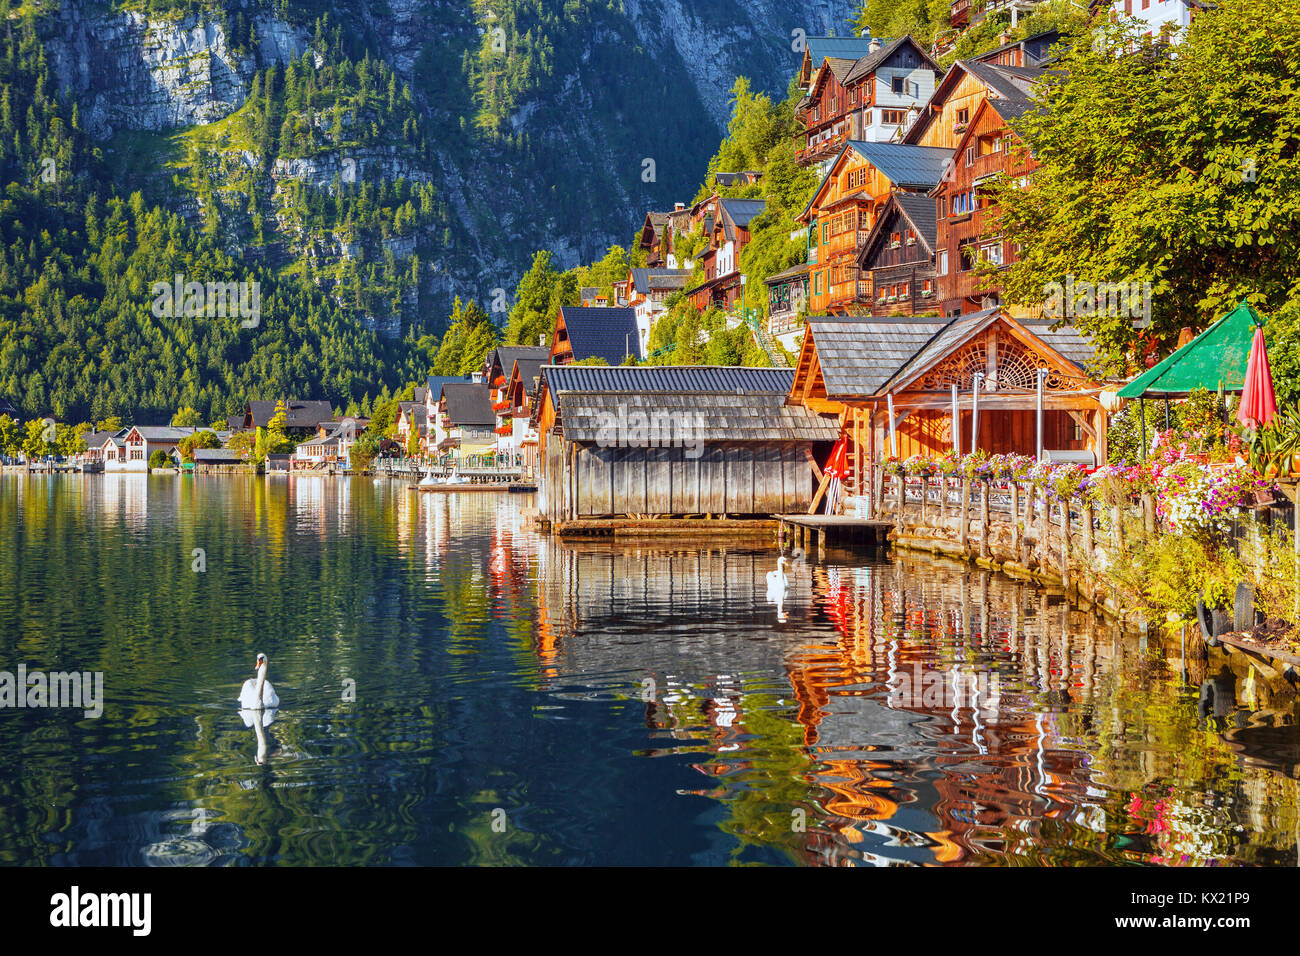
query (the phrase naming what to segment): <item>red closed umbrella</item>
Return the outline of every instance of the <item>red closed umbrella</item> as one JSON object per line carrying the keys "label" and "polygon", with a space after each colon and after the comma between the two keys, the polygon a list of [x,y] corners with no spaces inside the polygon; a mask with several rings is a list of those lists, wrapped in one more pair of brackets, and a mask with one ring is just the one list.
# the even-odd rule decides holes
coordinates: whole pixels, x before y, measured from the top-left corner
{"label": "red closed umbrella", "polygon": [[1257,428],[1268,425],[1277,413],[1275,394],[1262,327],[1257,325],[1255,331],[1246,371],[1241,403],[1236,417],[1245,425]]}

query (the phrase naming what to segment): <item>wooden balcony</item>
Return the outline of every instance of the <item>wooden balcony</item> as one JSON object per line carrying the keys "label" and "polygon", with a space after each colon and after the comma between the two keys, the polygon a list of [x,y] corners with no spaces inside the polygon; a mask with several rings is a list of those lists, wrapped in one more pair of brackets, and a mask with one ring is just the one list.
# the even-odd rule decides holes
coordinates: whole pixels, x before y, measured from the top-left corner
{"label": "wooden balcony", "polygon": [[845,131],[828,138],[813,146],[807,146],[797,152],[796,157],[797,164],[803,166],[812,165],[830,158],[837,154],[848,140],[848,133]]}
{"label": "wooden balcony", "polygon": [[950,26],[957,28],[964,27],[970,22],[971,10],[971,5],[970,0],[955,0],[950,7]]}

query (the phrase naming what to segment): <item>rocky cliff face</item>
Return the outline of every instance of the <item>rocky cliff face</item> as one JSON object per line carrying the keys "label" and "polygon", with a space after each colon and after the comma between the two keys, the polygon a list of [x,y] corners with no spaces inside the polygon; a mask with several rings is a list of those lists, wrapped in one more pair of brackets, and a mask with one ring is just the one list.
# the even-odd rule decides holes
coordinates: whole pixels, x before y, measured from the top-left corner
{"label": "rocky cliff face", "polygon": [[[725,129],[728,91],[738,75],[747,75],[755,87],[782,96],[799,56],[792,44],[793,33],[845,32],[851,4],[811,0],[795,12],[782,0],[626,0],[621,13],[600,7],[591,32],[563,38],[548,85],[518,104],[508,119],[508,140],[475,140],[446,90],[463,81],[461,58],[488,26],[470,0],[339,0],[336,17],[409,85],[432,142],[432,160],[395,143],[389,148],[264,158],[242,144],[203,161],[227,174],[229,196],[204,202],[178,192],[168,199],[174,207],[201,218],[220,207],[227,248],[259,259],[307,259],[321,276],[343,258],[369,260],[417,255],[423,260],[417,287],[400,297],[399,313],[358,318],[391,333],[412,325],[438,330],[454,295],[485,301],[495,288],[512,289],[537,248],[549,248],[565,267],[596,258],[612,243],[625,244],[647,211],[689,199]],[[149,18],[135,11],[112,11],[90,0],[64,0],[44,35],[58,83],[78,101],[84,127],[111,147],[115,134],[200,128],[229,116],[244,105],[258,71],[290,63],[312,48],[308,26],[280,19],[248,0],[177,19]],[[277,205],[290,183],[299,182],[324,190],[350,175],[366,181],[432,182],[454,227],[377,241],[308,232],[282,214],[270,222],[278,233],[270,245],[250,245],[242,191],[259,188]],[[235,50],[219,16],[238,8],[249,19],[256,39]],[[627,110],[628,93],[650,84],[662,89],[654,107]],[[259,170],[257,184],[234,175]]]}

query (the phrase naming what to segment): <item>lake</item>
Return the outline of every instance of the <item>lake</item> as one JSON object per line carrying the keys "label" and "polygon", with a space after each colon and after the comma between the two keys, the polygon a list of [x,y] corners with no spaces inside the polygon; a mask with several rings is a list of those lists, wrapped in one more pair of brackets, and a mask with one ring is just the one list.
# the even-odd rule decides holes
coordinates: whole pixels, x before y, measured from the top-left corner
{"label": "lake", "polygon": [[[792,588],[779,609],[764,592],[776,552],[723,542],[568,543],[528,530],[525,495],[423,495],[369,479],[0,475],[0,671],[102,673],[102,715],[90,718],[79,706],[0,709],[0,862],[9,865],[597,864],[968,865],[1101,863],[1294,865],[1300,858],[1300,734],[1294,700],[1276,702],[1218,655],[1182,658],[1036,586],[943,560],[841,550],[791,568]],[[282,704],[272,715],[240,714],[236,699],[260,652]]]}

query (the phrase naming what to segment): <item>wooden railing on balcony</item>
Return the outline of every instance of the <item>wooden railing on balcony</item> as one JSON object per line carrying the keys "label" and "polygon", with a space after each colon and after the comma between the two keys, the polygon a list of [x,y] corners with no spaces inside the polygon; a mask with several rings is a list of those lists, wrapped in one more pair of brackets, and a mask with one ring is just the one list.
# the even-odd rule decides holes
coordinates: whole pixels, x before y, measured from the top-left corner
{"label": "wooden railing on balcony", "polygon": [[840,150],[848,139],[847,131],[834,135],[814,145],[805,147],[797,151],[796,162],[802,164],[816,162],[829,157]]}

